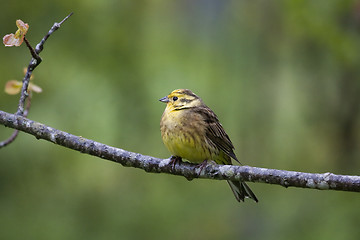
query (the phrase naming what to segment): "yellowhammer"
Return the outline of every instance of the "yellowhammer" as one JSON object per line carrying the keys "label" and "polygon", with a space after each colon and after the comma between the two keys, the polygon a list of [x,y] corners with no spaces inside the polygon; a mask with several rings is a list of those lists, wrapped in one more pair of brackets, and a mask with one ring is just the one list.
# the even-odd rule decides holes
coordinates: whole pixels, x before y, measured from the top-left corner
{"label": "yellowhammer", "polygon": [[[231,165],[231,158],[239,162],[234,152],[234,147],[229,137],[226,133],[219,121],[215,113],[208,107],[204,103],[198,96],[188,89],[176,89],[167,96],[160,99],[161,102],[168,103],[162,116],[160,124],[162,139],[165,145],[175,158],[184,158],[193,163],[201,163],[208,160],[212,160],[219,164]],[[244,201],[245,197],[251,198],[258,203],[257,198],[245,182],[229,181],[228,182],[238,202]]]}

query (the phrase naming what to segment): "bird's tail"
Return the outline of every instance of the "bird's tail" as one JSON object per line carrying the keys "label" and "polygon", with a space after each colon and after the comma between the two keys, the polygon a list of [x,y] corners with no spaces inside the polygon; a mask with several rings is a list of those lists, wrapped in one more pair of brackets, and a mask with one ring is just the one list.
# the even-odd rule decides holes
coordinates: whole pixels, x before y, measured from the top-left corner
{"label": "bird's tail", "polygon": [[235,196],[238,202],[244,201],[245,198],[249,198],[253,199],[255,202],[259,202],[257,198],[250,188],[245,182],[235,181],[227,181]]}

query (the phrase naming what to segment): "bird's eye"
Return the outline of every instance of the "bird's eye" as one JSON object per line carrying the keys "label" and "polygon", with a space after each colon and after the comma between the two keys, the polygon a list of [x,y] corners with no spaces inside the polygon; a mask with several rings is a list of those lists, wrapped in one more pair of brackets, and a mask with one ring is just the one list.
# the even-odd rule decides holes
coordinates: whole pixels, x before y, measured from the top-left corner
{"label": "bird's eye", "polygon": [[178,97],[174,96],[173,98],[173,102],[174,101],[178,100]]}

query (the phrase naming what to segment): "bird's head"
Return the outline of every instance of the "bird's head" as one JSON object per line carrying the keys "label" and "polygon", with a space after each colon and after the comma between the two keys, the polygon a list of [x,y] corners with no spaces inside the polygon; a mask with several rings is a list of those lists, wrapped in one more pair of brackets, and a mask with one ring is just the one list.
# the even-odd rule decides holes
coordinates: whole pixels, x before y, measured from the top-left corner
{"label": "bird's head", "polygon": [[200,106],[204,104],[200,98],[190,90],[188,89],[178,89],[173,91],[168,95],[160,99],[159,101],[166,103],[167,105],[168,110],[178,110],[187,109]]}

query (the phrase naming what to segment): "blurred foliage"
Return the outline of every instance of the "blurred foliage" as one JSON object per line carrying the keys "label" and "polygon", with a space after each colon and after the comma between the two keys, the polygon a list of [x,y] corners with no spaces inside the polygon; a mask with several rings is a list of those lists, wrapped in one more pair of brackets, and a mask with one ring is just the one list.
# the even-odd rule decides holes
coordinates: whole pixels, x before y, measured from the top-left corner
{"label": "blurred foliage", "polygon": [[[43,89],[43,93],[34,95],[29,118],[59,129],[131,151],[163,158],[170,157],[160,139],[159,120],[165,106],[157,100],[176,88],[189,88],[199,95],[216,112],[236,147],[238,157],[245,165],[311,172],[329,172],[359,175],[360,161],[360,1],[341,0],[243,1],[164,1],[126,1],[96,0],[80,1],[56,0],[51,2],[18,0],[3,2],[0,12],[0,27],[2,36],[13,31],[16,18],[30,24],[27,39],[35,46],[54,23],[73,11],[74,15],[47,41],[41,55],[44,61],[35,71],[36,81]],[[150,174],[68,150],[21,133],[15,142],[0,151],[0,239],[231,239],[359,239],[360,203],[359,193],[289,189],[263,184],[250,184],[260,201],[257,205],[250,201],[238,205],[227,185],[223,181],[196,180],[189,182],[180,177]],[[30,53],[24,45],[18,48],[0,47],[0,84],[4,87],[7,80],[23,78],[22,68],[30,61]],[[15,112],[19,98],[0,92],[0,110]],[[0,127],[0,140],[7,138],[13,130]]]}

